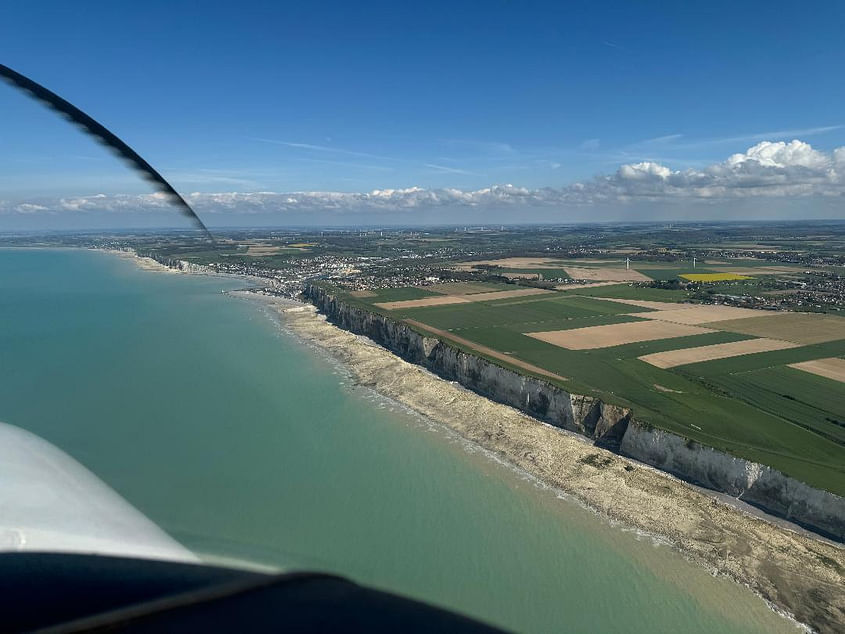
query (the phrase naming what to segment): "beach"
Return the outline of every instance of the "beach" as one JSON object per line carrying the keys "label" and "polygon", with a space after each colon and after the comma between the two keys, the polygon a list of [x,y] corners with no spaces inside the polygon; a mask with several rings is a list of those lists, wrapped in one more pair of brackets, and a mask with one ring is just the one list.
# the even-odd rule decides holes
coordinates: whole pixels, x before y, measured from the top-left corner
{"label": "beach", "polygon": [[178,273],[182,271],[167,266],[150,257],[138,256],[135,252],[131,251],[115,249],[102,249],[101,251],[126,259],[131,260],[139,268],[143,270],[168,273]]}

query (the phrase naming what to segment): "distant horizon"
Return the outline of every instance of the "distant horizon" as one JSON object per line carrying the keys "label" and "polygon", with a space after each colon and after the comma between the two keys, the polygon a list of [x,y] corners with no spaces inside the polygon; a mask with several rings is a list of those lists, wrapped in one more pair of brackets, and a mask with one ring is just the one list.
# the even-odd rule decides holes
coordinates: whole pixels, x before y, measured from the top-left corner
{"label": "distant horizon", "polygon": [[[552,223],[542,222],[475,224],[453,223],[399,224],[319,225],[211,225],[212,229],[217,232],[242,231],[298,231],[302,232],[329,231],[341,232],[391,230],[455,230],[459,232],[466,227],[466,232],[493,231],[520,229],[556,229],[569,227],[610,226],[621,228],[636,226],[660,225],[699,226],[750,225],[845,225],[845,218],[828,218],[788,219],[740,219],[706,220],[686,219],[678,220],[582,221]],[[203,235],[200,230],[176,225],[163,225],[159,226],[47,228],[37,229],[0,230],[0,239],[5,236],[32,235],[64,235],[98,233],[106,235],[136,233],[149,234],[160,232]]]}
{"label": "distant horizon", "polygon": [[[192,3],[149,1],[142,6],[100,6],[92,19],[55,0],[9,6],[0,25],[4,49],[2,63],[52,90],[99,121],[152,164],[210,225],[266,225],[506,223],[517,219],[540,223],[632,220],[845,218],[845,83],[836,79],[845,63],[845,50],[838,45],[845,6],[806,7],[712,1],[706,8],[679,3],[655,8],[611,1],[583,6],[546,2],[478,7],[432,0],[424,11],[392,3],[361,5],[333,0],[318,5],[281,3],[204,4],[199,14]],[[169,224],[167,201],[79,130],[17,91],[1,84],[0,229]]]}
{"label": "distant horizon", "polygon": [[[845,145],[825,153],[798,139],[787,142],[763,141],[720,162],[703,167],[678,170],[650,161],[620,165],[616,171],[560,187],[527,188],[506,183],[469,191],[450,187],[430,189],[419,187],[377,189],[366,192],[328,191],[248,191],[183,193],[183,197],[209,226],[286,223],[299,225],[386,224],[499,224],[511,223],[514,215],[522,215],[528,222],[541,223],[652,219],[660,221],[743,219],[799,219],[807,215],[822,218],[845,218]],[[119,226],[127,223],[160,224],[176,209],[166,194],[153,192],[136,194],[95,194],[71,196],[38,196],[19,201],[0,199],[0,223],[12,228],[59,226],[80,218],[95,219],[95,226]]]}

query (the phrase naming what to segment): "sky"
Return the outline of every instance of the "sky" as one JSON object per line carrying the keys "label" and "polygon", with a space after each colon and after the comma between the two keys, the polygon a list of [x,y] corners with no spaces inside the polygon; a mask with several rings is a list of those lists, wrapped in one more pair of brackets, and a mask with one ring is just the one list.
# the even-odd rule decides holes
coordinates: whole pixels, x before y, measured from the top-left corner
{"label": "sky", "polygon": [[[490,0],[475,2],[282,2],[146,1],[142,3],[7,0],[0,5],[0,62],[47,86],[109,127],[162,173],[210,225],[365,224],[567,222],[606,220],[784,218],[845,218],[845,46],[845,2],[549,2]],[[4,84],[0,88],[0,230],[179,223],[179,216],[132,171],[66,121]]]}

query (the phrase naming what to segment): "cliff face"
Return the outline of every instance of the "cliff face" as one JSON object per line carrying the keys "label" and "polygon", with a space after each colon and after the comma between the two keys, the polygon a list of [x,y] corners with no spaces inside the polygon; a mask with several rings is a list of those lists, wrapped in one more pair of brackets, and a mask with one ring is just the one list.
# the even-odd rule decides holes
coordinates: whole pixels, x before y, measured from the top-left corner
{"label": "cliff face", "polygon": [[492,400],[517,408],[533,417],[561,428],[585,435],[603,446],[618,448],[630,418],[628,410],[603,403],[599,400],[588,396],[573,395],[544,381],[508,370],[479,357],[466,353],[435,338],[423,336],[405,324],[342,302],[318,287],[309,284],[304,293],[327,317],[331,322],[348,331],[366,336],[406,360],[425,367],[442,378],[456,382]]}
{"label": "cliff face", "polygon": [[172,269],[188,273],[216,273],[217,271],[209,266],[201,265],[178,259],[170,258],[165,258],[153,257],[151,258]]}
{"label": "cliff face", "polygon": [[772,514],[786,518],[839,540],[845,540],[845,499],[829,492],[815,489],[767,466],[744,460],[635,421],[630,410],[605,403],[593,397],[572,394],[543,380],[523,375],[456,348],[435,338],[422,335],[405,324],[345,303],[318,286],[308,285],[303,293],[331,322],[348,331],[366,336],[409,362],[423,366],[442,378],[453,381],[492,400],[511,406],[552,425],[583,435],[601,446],[673,474],[685,480],[738,497]]}
{"label": "cliff face", "polygon": [[785,518],[841,541],[845,540],[845,499],[832,493],[814,488],[766,465],[752,462],[685,439],[677,435],[632,421],[625,434],[620,447],[621,453],[708,488],[734,496],[777,516]]}

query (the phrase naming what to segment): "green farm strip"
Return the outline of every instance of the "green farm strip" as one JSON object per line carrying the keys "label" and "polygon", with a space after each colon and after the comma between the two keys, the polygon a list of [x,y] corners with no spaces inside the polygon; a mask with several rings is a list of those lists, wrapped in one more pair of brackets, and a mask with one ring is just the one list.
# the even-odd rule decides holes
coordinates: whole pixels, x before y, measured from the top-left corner
{"label": "green farm strip", "polygon": [[718,385],[735,396],[763,410],[768,411],[831,439],[845,446],[845,391],[838,387],[835,381],[786,367],[774,367],[722,376],[715,380]]}
{"label": "green farm strip", "polygon": [[691,297],[691,293],[687,291],[678,289],[667,289],[633,286],[626,283],[617,285],[601,286],[593,288],[581,288],[563,292],[568,295],[592,296],[610,298],[644,300],[666,302],[683,302]]}
{"label": "green farm strip", "polygon": [[376,290],[376,297],[367,299],[373,303],[379,302],[379,303],[399,301],[413,300],[439,296],[437,293],[427,289],[412,287],[403,287],[405,288],[385,289],[380,289]]}

